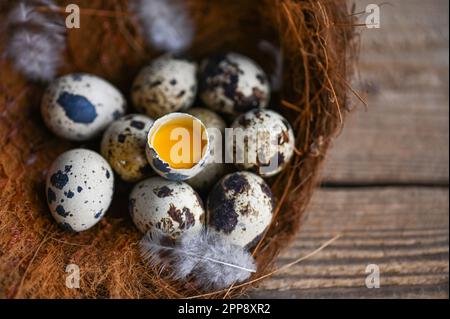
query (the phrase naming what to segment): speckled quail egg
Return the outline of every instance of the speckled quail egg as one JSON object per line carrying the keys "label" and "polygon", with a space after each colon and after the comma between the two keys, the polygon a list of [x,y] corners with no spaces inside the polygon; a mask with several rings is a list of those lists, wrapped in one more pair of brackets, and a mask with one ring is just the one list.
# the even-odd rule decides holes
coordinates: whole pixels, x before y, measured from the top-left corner
{"label": "speckled quail egg", "polygon": [[153,123],[153,120],[144,115],[138,114],[129,114],[113,122],[104,133],[101,144],[101,154],[110,164],[114,170],[124,181],[131,182],[136,182],[150,176],[153,172],[147,160],[145,152],[148,131]]}
{"label": "speckled quail egg", "polygon": [[163,56],[153,61],[149,66],[142,69],[134,81],[132,87],[132,97],[133,103],[137,110],[155,119],[171,112],[185,109],[191,106],[196,96],[197,88],[196,72],[197,68],[196,64],[186,60],[171,58],[167,56]]}
{"label": "speckled quail egg", "polygon": [[96,136],[108,126],[111,122],[124,114],[126,107],[126,102],[123,96],[114,86],[103,79],[90,74],[76,73],[72,73],[61,77],[52,82],[46,90],[41,103],[41,112],[46,126],[55,134],[65,139],[77,141],[84,141]]}
{"label": "speckled quail egg", "polygon": [[112,169],[106,160],[96,152],[85,149],[74,149],[63,153],[53,162],[47,174],[46,185],[47,201],[52,215],[59,224],[66,229],[78,232],[88,229],[94,225],[103,217],[111,202],[114,189],[114,179]]}
{"label": "speckled quail egg", "polygon": [[235,172],[224,177],[215,185],[208,196],[207,207],[207,226],[219,232],[219,234],[233,243],[249,249],[256,244],[265,230],[271,222],[274,205],[273,197],[270,188],[262,178],[250,172]]}
{"label": "speckled quail egg", "polygon": [[265,73],[262,68],[249,58],[240,54],[234,53],[230,53],[223,55],[215,56],[202,62],[200,70],[200,96],[204,103],[210,108],[218,112],[226,114],[235,115],[246,112],[254,108],[262,108],[266,107],[270,99],[270,91],[269,82]]}
{"label": "speckled quail egg", "polygon": [[[226,123],[218,114],[208,109],[202,108],[192,108],[186,111],[200,120],[206,127],[209,133],[211,156],[208,162],[203,170],[192,178],[187,180],[186,182],[199,191],[203,192],[207,190],[217,182],[220,178],[226,174],[229,168],[225,163],[222,163],[222,144]],[[221,152],[217,152],[217,162],[214,157],[216,148]]]}
{"label": "speckled quail egg", "polygon": [[187,232],[200,232],[203,227],[204,221],[204,210],[201,199],[192,187],[183,182],[166,180],[160,177],[153,177],[136,184],[129,197],[129,208],[130,214],[134,223],[139,230],[144,233],[153,228],[160,230],[174,239]]}
{"label": "speckled quail egg", "polygon": [[242,129],[243,135],[249,137],[243,144],[241,139],[236,139],[235,148],[235,161],[238,168],[240,169],[253,171],[264,177],[270,177],[280,172],[290,160],[294,154],[295,140],[293,131],[290,125],[286,119],[277,113],[271,110],[255,109],[239,116],[232,124],[232,129]]}

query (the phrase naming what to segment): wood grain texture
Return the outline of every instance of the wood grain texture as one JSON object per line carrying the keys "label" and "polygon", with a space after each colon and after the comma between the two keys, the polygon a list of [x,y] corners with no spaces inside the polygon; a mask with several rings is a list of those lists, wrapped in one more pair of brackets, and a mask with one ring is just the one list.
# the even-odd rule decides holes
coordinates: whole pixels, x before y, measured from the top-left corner
{"label": "wood grain texture", "polygon": [[[277,265],[281,266],[309,253],[340,232],[342,237],[315,256],[263,281],[257,290],[250,293],[251,298],[422,298],[448,298],[449,288],[449,193],[447,188],[382,187],[384,188],[329,189],[320,190],[314,195],[309,214],[298,237],[288,250],[279,257]],[[378,264],[380,271],[381,285],[380,289],[369,289],[365,287],[366,267],[370,264]]]}
{"label": "wood grain texture", "polygon": [[[369,106],[367,112],[362,108],[351,114],[342,133],[334,144],[324,170],[325,185],[334,187],[321,189],[315,194],[306,220],[297,239],[277,262],[281,266],[309,253],[340,232],[342,237],[317,255],[261,283],[260,287],[249,294],[254,298],[449,298],[449,193],[448,187],[449,165],[449,57],[448,0],[392,0],[381,9],[381,29],[362,30],[361,56],[359,65],[360,75],[353,85],[359,91],[363,91]],[[381,274],[381,289],[368,289],[365,285],[367,264],[378,264]],[[356,12],[362,11],[371,0],[356,0]]]}
{"label": "wood grain texture", "polygon": [[[381,29],[361,29],[360,77],[355,81],[354,88],[365,93],[369,111],[360,110],[351,114],[341,135],[335,142],[325,168],[324,177],[328,183],[410,183],[423,184],[432,183],[447,184],[449,173],[449,157],[448,153],[449,137],[449,26],[448,9],[450,3],[446,0],[392,0],[381,8]],[[365,4],[374,2],[370,0],[356,0],[356,11],[364,11]],[[366,21],[361,15],[360,22]]]}

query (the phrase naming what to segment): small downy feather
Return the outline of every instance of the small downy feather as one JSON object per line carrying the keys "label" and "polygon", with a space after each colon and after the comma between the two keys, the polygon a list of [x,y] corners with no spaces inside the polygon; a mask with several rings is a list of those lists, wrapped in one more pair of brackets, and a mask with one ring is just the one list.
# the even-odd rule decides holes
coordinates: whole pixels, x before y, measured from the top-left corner
{"label": "small downy feather", "polygon": [[233,244],[226,240],[213,230],[204,231],[199,234],[185,234],[176,240],[171,239],[158,230],[148,231],[142,239],[140,243],[141,256],[147,261],[150,266],[157,266],[170,269],[170,274],[174,279],[185,280],[190,276],[194,277],[199,287],[206,290],[226,288],[234,283],[241,282],[249,278],[251,274],[256,271],[255,263],[251,254],[239,246]]}
{"label": "small downy feather", "polygon": [[12,62],[15,68],[29,79],[35,81],[49,81],[54,78],[58,68],[62,62],[61,54],[65,48],[65,36],[66,30],[63,19],[58,13],[52,12],[42,12],[37,10],[38,7],[57,8],[53,1],[49,0],[23,0],[17,2],[8,13],[2,28],[6,30],[7,38],[4,53]]}
{"label": "small downy feather", "polygon": [[193,23],[189,16],[188,11],[183,1],[177,0],[133,0],[130,5],[130,9],[135,13],[139,20],[141,26],[141,30],[148,44],[156,48],[164,51],[176,53],[181,52],[189,47],[192,41],[194,30]]}

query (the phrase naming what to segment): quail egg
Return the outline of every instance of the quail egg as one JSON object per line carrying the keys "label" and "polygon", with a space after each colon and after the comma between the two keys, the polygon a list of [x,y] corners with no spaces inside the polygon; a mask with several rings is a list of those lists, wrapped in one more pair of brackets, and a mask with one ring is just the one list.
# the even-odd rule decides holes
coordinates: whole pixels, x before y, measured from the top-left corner
{"label": "quail egg", "polygon": [[231,115],[235,115],[246,112],[254,108],[263,108],[267,106],[270,98],[270,90],[268,78],[262,68],[249,58],[240,54],[234,53],[228,53],[228,54],[216,56],[208,59],[203,62],[200,69],[200,97],[205,104],[210,108],[218,112]]}
{"label": "quail egg", "polygon": [[53,81],[46,90],[43,97],[41,105],[41,111],[45,124],[52,132],[58,136],[69,140],[78,141],[84,141],[96,136],[108,126],[111,122],[124,114],[126,107],[126,101],[120,92],[112,85],[103,79],[90,74],[77,73],[73,73],[61,77]]}
{"label": "quail egg", "polygon": [[129,202],[129,209],[132,220],[138,229],[143,233],[154,228],[158,229],[175,239],[185,232],[200,232],[203,227],[204,221],[204,210],[201,199],[192,187],[183,182],[166,180],[160,177],[153,177],[136,184],[130,195]]}
{"label": "quail egg", "polygon": [[126,182],[135,182],[151,176],[152,170],[146,158],[145,150],[148,131],[153,123],[153,120],[144,115],[138,114],[129,114],[113,122],[104,133],[101,144],[101,155],[106,158],[116,173]]}
{"label": "quail egg", "polygon": [[273,197],[270,188],[262,178],[250,172],[236,172],[225,176],[215,185],[208,196],[207,205],[207,226],[217,231],[220,235],[229,240],[233,243],[249,249],[256,244],[265,230],[271,222],[274,205]]}
{"label": "quail egg", "polygon": [[54,218],[60,225],[66,229],[78,232],[88,229],[94,225],[103,217],[111,202],[114,188],[114,179],[111,167],[105,159],[97,153],[93,151],[85,149],[73,149],[62,154],[53,162],[47,174],[46,185],[47,203]]}
{"label": "quail egg", "polygon": [[211,187],[223,176],[228,172],[228,166],[223,162],[222,147],[224,132],[226,125],[225,121],[216,113],[208,109],[202,108],[192,108],[186,111],[200,120],[205,126],[209,133],[210,149],[211,155],[207,164],[201,172],[186,181],[189,184],[197,190],[203,192],[207,190]]}
{"label": "quail egg", "polygon": [[210,157],[210,149],[209,136],[205,126],[200,120],[189,114],[174,112],[166,115],[156,120],[150,129],[148,134],[146,151],[147,159],[155,172],[161,176],[170,180],[186,180],[195,176],[203,170]]}
{"label": "quail egg", "polygon": [[195,98],[197,90],[196,70],[197,68],[195,64],[186,60],[172,58],[163,56],[153,61],[149,66],[142,69],[134,81],[132,87],[132,97],[133,103],[137,110],[155,119],[171,112],[185,109],[191,106]]}
{"label": "quail egg", "polygon": [[239,116],[232,124],[236,136],[238,136],[237,129],[241,129],[245,141],[241,138],[237,138],[234,146],[236,166],[240,169],[253,171],[264,177],[270,177],[280,172],[291,159],[294,153],[295,141],[293,130],[286,119],[272,110],[255,109]]}

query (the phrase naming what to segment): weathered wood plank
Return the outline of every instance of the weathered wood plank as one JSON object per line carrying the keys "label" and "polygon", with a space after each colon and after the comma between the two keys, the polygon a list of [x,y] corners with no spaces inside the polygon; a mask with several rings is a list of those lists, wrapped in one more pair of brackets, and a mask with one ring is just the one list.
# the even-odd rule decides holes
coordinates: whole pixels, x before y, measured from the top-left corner
{"label": "weathered wood plank", "polygon": [[[423,1],[413,0],[398,0],[381,7],[381,29],[362,29],[362,41],[359,67],[360,77],[354,85],[357,90],[367,92],[366,99],[369,105],[367,113],[362,109],[350,115],[341,136],[336,140],[330,154],[324,173],[325,180],[334,183],[436,183],[443,184],[448,183],[449,169],[448,147],[449,143],[449,60],[448,1],[442,0]],[[357,0],[357,11],[362,11],[369,0]]]}
{"label": "weathered wood plank", "polygon": [[[412,298],[448,298],[449,266],[449,192],[447,188],[432,188],[395,187],[389,188],[323,189],[315,193],[307,218],[299,235],[288,250],[279,257],[278,266],[286,264],[314,250],[327,240],[339,233],[343,236],[317,255],[262,282],[257,290],[253,291],[249,296],[263,298],[369,298],[373,297],[393,298],[397,297]],[[369,289],[365,287],[366,269],[368,264],[377,264],[380,270],[381,289]]]}
{"label": "weathered wood plank", "polygon": [[448,284],[444,284],[436,285],[432,285],[402,286],[400,290],[398,286],[388,287],[383,287],[383,289],[371,289],[355,287],[341,288],[331,288],[300,290],[291,290],[281,291],[279,290],[255,292],[252,296],[254,298],[263,298],[274,299],[278,298],[285,299],[293,299],[297,298],[306,299],[315,299],[322,298],[326,299],[345,298],[345,297],[354,299],[361,298],[386,298],[388,295],[390,298],[433,299],[447,299],[449,293]]}

